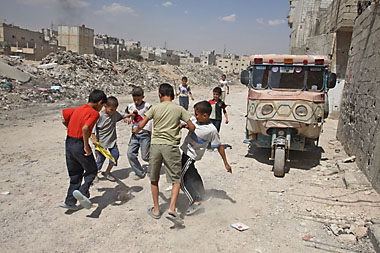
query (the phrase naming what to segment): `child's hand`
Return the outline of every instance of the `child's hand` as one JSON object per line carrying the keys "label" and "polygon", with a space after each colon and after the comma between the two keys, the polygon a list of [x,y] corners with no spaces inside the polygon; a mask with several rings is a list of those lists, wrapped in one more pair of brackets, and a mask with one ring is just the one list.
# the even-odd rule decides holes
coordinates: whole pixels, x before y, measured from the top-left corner
{"label": "child's hand", "polygon": [[92,150],[90,146],[89,145],[85,145],[84,148],[85,155],[84,153],[85,156],[90,156],[92,154]]}
{"label": "child's hand", "polygon": [[131,124],[131,120],[130,117],[126,117],[125,119],[124,117],[124,122],[129,123],[127,124]]}
{"label": "child's hand", "polygon": [[228,124],[229,122],[228,118],[225,119],[225,124]]}
{"label": "child's hand", "polygon": [[187,128],[188,130],[188,126],[185,122],[182,122],[179,124],[179,128],[182,129],[183,128]]}
{"label": "child's hand", "polygon": [[227,172],[232,173],[232,169],[230,165],[228,163],[226,164],[225,165]]}

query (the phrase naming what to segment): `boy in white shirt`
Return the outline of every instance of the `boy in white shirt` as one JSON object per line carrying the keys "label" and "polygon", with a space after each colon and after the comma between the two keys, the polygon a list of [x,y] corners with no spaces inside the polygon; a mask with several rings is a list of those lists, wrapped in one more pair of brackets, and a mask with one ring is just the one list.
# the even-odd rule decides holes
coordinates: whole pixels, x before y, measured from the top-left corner
{"label": "boy in white shirt", "polygon": [[226,75],[224,74],[223,73],[222,78],[219,82],[218,87],[220,87],[222,89],[221,100],[225,102],[226,96],[226,91],[228,96],[229,92],[229,88],[228,81],[226,79]]}
{"label": "boy in white shirt", "polygon": [[186,212],[186,215],[194,214],[199,208],[205,191],[202,180],[197,170],[194,165],[195,161],[199,161],[203,156],[210,142],[212,148],[217,148],[218,151],[223,160],[227,172],[232,173],[231,166],[228,164],[224,148],[220,141],[218,132],[215,126],[210,121],[210,116],[212,108],[210,103],[207,101],[202,101],[195,104],[194,108],[195,116],[191,119],[195,127],[195,132],[189,132],[184,141],[181,147],[182,152],[182,165],[181,184],[181,188],[188,198],[190,203],[190,205]]}
{"label": "boy in white shirt", "polygon": [[[152,128],[152,124],[150,121],[146,126],[137,133],[132,133],[128,147],[127,156],[130,164],[135,173],[134,180],[138,180],[144,178],[147,172],[143,168],[138,160],[138,152],[140,148],[142,160],[148,162],[149,160]],[[129,104],[125,112],[127,113],[126,118],[127,123],[130,124],[132,123],[132,130],[137,127],[140,122],[145,118],[145,114],[152,106],[148,103],[144,101],[144,90],[140,87],[135,87],[132,91],[132,95],[134,103]]]}

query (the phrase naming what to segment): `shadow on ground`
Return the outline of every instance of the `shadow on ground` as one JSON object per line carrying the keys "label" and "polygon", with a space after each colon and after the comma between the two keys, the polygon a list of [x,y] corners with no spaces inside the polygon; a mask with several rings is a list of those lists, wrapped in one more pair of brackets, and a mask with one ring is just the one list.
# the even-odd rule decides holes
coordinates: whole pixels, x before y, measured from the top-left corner
{"label": "shadow on ground", "polygon": [[[315,152],[301,151],[290,151],[290,162],[286,162],[287,172],[291,168],[306,170],[309,170],[320,164],[321,157],[324,152],[323,148],[318,147]],[[261,163],[269,165],[273,165],[273,161],[270,161],[269,159],[271,155],[271,148],[265,148],[249,147],[248,152],[245,157],[252,158]]]}

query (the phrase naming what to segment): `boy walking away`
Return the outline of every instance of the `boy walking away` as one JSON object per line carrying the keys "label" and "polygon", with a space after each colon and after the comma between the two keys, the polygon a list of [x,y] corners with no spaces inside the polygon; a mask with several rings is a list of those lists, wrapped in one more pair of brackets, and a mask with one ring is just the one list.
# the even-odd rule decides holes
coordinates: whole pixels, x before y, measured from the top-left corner
{"label": "boy walking away", "polygon": [[[132,133],[128,147],[127,156],[130,164],[135,173],[134,179],[137,180],[144,178],[146,174],[146,172],[143,168],[138,160],[138,154],[139,148],[141,151],[141,156],[143,161],[148,161],[150,153],[149,152],[151,139],[152,125],[150,121],[143,129],[136,133]],[[136,128],[140,122],[144,119],[146,112],[151,108],[150,104],[143,101],[144,97],[144,92],[142,88],[137,87],[132,90],[132,95],[134,103],[129,104],[126,110],[127,116],[126,120],[130,125],[132,122],[132,130]]]}
{"label": "boy walking away", "polygon": [[183,225],[183,220],[176,211],[176,203],[180,189],[181,173],[181,160],[179,146],[181,137],[180,124],[181,120],[187,123],[189,131],[194,131],[195,127],[190,119],[191,115],[183,108],[173,103],[174,95],[174,90],[170,84],[164,83],[159,86],[159,93],[160,103],[154,106],[144,115],[146,116],[143,120],[137,127],[133,129],[133,133],[139,132],[149,121],[153,119],[153,133],[151,142],[149,163],[149,167],[148,171],[151,182],[151,188],[154,207],[148,209],[148,214],[155,219],[159,219],[161,215],[159,208],[159,189],[158,185],[161,166],[164,162],[166,175],[168,182],[172,183],[171,199],[168,213],[166,217],[177,225]]}
{"label": "boy walking away", "polygon": [[182,79],[182,83],[180,86],[179,84],[177,96],[179,96],[179,104],[186,110],[188,110],[189,102],[189,96],[194,101],[190,87],[187,83],[188,80],[186,76],[183,76]]}
{"label": "boy walking away", "polygon": [[229,93],[229,88],[228,81],[226,79],[226,75],[224,74],[223,73],[222,78],[219,82],[218,87],[220,87],[222,91],[221,96],[221,100],[225,102],[226,96],[226,91],[228,95]]}
{"label": "boy walking away", "polygon": [[[118,99],[112,96],[107,98],[107,102],[104,109],[100,114],[100,116],[92,131],[92,135],[94,145],[98,142],[106,149],[108,149],[110,153],[115,160],[115,163],[110,161],[108,166],[105,172],[102,172],[102,175],[107,179],[111,181],[116,181],[115,177],[111,173],[112,167],[117,166],[117,162],[119,157],[119,152],[118,147],[116,142],[117,138],[116,129],[116,123],[126,117],[117,112],[118,104]],[[96,151],[96,162],[98,171],[100,171],[106,158],[100,151]]]}
{"label": "boy walking away", "polygon": [[221,98],[222,91],[220,87],[215,87],[213,90],[213,99],[209,100],[209,104],[210,103],[212,107],[212,111],[210,117],[211,122],[216,128],[219,134],[221,125],[222,119],[222,110],[225,117],[225,123],[228,124],[228,117],[226,109],[227,106]]}
{"label": "boy walking away", "polygon": [[[65,109],[62,111],[64,120],[62,122],[67,128],[67,136],[65,145],[66,153],[66,161],[68,172],[70,179],[70,183],[65,202],[60,205],[61,207],[73,210],[77,209],[76,203],[77,199],[83,207],[89,209],[91,208],[91,202],[89,199],[90,195],[89,190],[90,186],[97,174],[97,166],[89,143],[89,139],[92,130],[99,117],[99,112],[108,99],[102,90],[93,90],[89,96],[88,103],[80,107],[73,109]],[[82,185],[82,179],[84,179],[84,183]]]}
{"label": "boy walking away", "polygon": [[232,173],[231,166],[228,164],[224,148],[221,144],[218,132],[214,125],[210,121],[210,116],[212,108],[208,101],[202,101],[195,104],[194,109],[196,118],[192,117],[192,120],[195,126],[195,132],[189,132],[184,141],[181,147],[182,152],[182,165],[181,188],[188,198],[190,205],[186,212],[186,215],[191,215],[198,211],[201,205],[201,202],[205,192],[202,180],[195,166],[195,161],[199,161],[203,156],[208,145],[211,144],[211,148],[217,148],[221,157],[222,157],[227,172]]}

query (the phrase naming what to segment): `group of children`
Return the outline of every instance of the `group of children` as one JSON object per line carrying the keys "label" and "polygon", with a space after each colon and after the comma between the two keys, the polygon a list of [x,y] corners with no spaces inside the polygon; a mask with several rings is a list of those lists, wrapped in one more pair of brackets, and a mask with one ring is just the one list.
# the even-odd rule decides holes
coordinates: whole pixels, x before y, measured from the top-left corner
{"label": "group of children", "polygon": [[[183,77],[178,92],[181,106],[172,103],[175,97],[174,89],[170,84],[164,83],[159,86],[159,95],[160,103],[153,106],[144,101],[144,93],[142,88],[134,88],[132,92],[133,103],[128,106],[124,114],[117,113],[118,100],[112,96],[107,98],[103,91],[95,90],[91,93],[87,104],[77,108],[63,110],[63,123],[67,128],[66,151],[66,162],[70,179],[70,184],[65,201],[60,206],[68,209],[75,210],[79,208],[76,204],[77,200],[85,208],[91,208],[89,188],[106,159],[100,152],[96,151],[96,161],[93,155],[89,142],[90,134],[94,143],[99,143],[110,152],[114,159],[109,164],[106,171],[102,173],[105,178],[112,181],[117,179],[111,175],[111,168],[117,165],[119,152],[116,141],[116,123],[122,119],[132,125],[132,133],[128,147],[127,155],[130,164],[135,173],[135,180],[142,179],[148,173],[150,179],[153,202],[153,207],[148,209],[148,214],[157,220],[162,216],[159,207],[159,182],[161,166],[164,164],[167,181],[172,184],[170,205],[166,217],[177,225],[183,225],[183,220],[176,211],[176,202],[181,188],[189,200],[189,207],[186,211],[187,216],[195,213],[201,205],[205,192],[202,180],[196,168],[194,163],[202,158],[208,146],[220,153],[227,171],[232,172],[219,137],[220,124],[222,119],[222,110],[228,123],[225,103],[221,99],[221,88],[217,87],[213,90],[213,100],[197,102],[194,106],[194,116],[192,117],[188,111],[188,95],[193,99],[190,88],[187,84],[187,78]],[[150,162],[147,171],[141,165],[137,157],[140,148],[142,160]],[[182,127],[188,129],[188,134],[180,147]]]}

